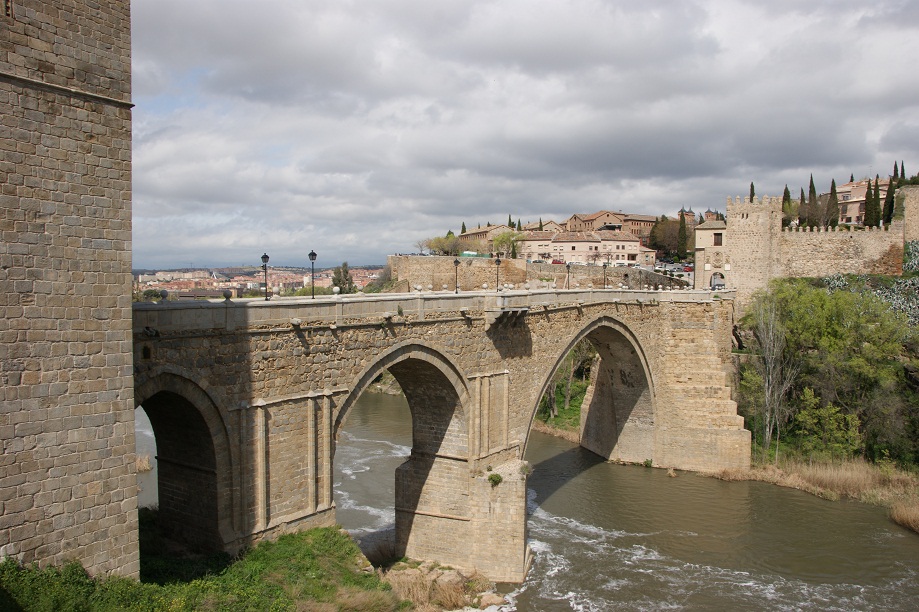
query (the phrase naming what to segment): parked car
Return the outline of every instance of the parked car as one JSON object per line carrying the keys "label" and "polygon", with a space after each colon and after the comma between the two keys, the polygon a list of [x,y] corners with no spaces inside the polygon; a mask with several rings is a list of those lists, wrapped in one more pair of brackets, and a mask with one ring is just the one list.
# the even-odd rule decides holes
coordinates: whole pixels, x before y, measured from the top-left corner
{"label": "parked car", "polygon": [[553,264],[564,264],[564,262],[556,259],[554,259],[550,262]]}
{"label": "parked car", "polygon": [[537,264],[544,264],[546,263],[545,260],[539,259],[535,260],[533,260],[532,263]]}
{"label": "parked car", "polygon": [[682,268],[684,272],[692,272],[694,271],[694,267],[691,265],[687,265]]}

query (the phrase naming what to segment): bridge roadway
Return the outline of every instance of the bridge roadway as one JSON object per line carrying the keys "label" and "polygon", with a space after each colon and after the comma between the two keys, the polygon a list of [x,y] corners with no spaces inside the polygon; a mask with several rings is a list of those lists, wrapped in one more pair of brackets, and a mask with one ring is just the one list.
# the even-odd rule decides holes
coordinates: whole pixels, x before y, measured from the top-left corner
{"label": "bridge roadway", "polygon": [[[730,353],[734,306],[731,293],[702,291],[548,290],[538,291],[390,294],[287,299],[135,304],[133,311],[135,405],[143,405],[151,420],[157,441],[160,514],[188,539],[209,547],[232,551],[285,532],[334,523],[333,467],[336,439],[356,399],[385,369],[392,373],[404,391],[412,414],[412,453],[396,472],[396,554],[479,570],[493,580],[523,581],[527,568],[525,448],[538,403],[566,352],[586,337],[600,354],[582,412],[581,445],[609,459],[691,470],[715,470],[749,465],[750,438],[731,398]],[[488,477],[492,471],[503,477],[497,486]]]}

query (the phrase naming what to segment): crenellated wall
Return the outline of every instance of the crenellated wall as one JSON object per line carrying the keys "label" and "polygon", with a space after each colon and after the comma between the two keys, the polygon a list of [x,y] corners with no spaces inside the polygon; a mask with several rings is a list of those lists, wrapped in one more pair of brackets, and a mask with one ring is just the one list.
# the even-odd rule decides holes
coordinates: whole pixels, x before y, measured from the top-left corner
{"label": "crenellated wall", "polygon": [[916,225],[915,231],[919,236],[919,188],[905,187],[898,191],[896,215],[888,228],[853,228],[842,226],[831,228],[782,228],[781,197],[767,197],[753,199],[736,197],[727,199],[725,239],[722,247],[696,248],[696,289],[706,286],[714,271],[724,274],[726,288],[736,290],[738,305],[746,303],[755,291],[765,288],[771,279],[785,277],[818,277],[841,273],[898,275],[902,273],[903,252],[907,229]]}

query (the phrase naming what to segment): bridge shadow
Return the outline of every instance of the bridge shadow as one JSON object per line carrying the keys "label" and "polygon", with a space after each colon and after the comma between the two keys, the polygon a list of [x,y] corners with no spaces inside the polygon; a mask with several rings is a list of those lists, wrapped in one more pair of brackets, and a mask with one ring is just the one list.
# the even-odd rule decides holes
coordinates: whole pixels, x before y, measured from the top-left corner
{"label": "bridge shadow", "polygon": [[606,462],[604,458],[580,446],[576,446],[543,459],[533,465],[533,472],[528,481],[528,487],[535,492],[535,505],[541,506],[576,476]]}

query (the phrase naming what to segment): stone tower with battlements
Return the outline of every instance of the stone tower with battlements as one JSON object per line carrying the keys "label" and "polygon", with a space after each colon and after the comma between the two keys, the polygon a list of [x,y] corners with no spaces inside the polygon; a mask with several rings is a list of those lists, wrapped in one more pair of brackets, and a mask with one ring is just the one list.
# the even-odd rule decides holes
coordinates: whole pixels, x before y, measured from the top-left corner
{"label": "stone tower with battlements", "polygon": [[0,556],[43,565],[77,559],[93,574],[139,575],[138,557],[131,332],[131,178],[130,3],[122,0],[2,0],[0,19],[0,347]]}

